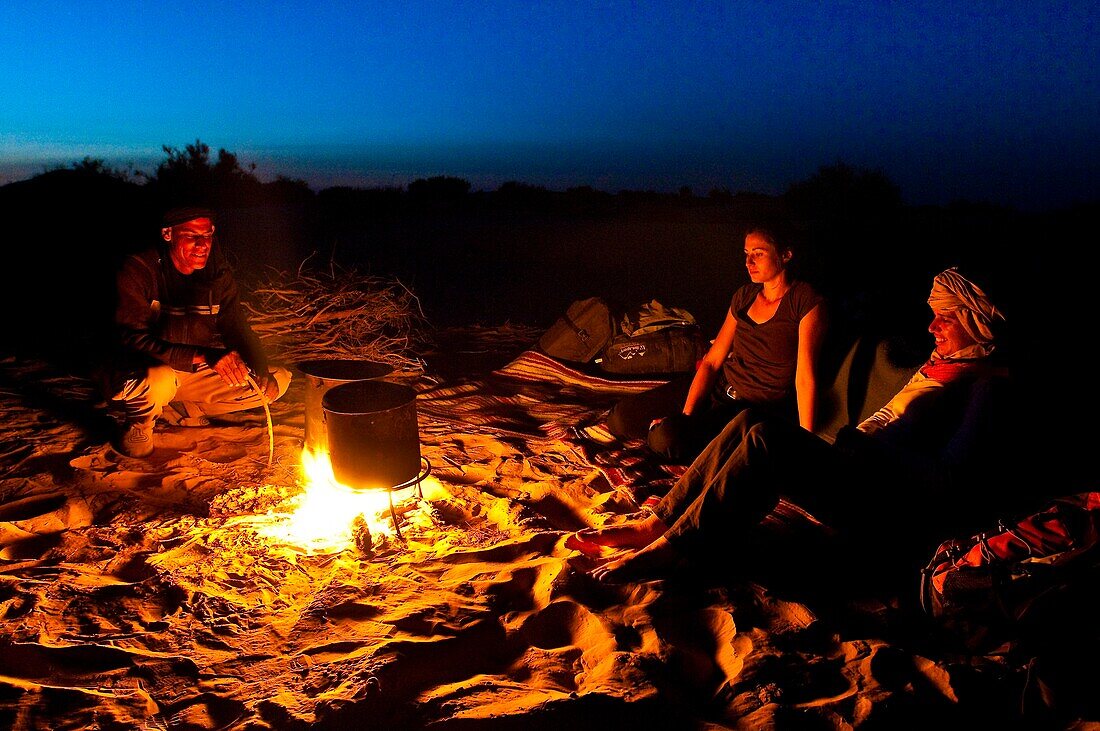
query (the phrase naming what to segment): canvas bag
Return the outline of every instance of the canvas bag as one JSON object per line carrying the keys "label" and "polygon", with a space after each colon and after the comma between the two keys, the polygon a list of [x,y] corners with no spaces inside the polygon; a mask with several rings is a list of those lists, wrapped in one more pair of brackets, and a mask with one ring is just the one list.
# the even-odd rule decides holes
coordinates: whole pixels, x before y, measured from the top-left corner
{"label": "canvas bag", "polygon": [[670,374],[694,371],[698,362],[707,352],[709,345],[697,326],[671,326],[637,335],[620,335],[615,337],[596,361],[600,369],[610,374]]}
{"label": "canvas bag", "polygon": [[1054,499],[1041,509],[1018,519],[1000,522],[993,530],[966,538],[945,541],[937,549],[921,575],[920,600],[922,608],[930,617],[973,649],[995,644],[1001,636],[1026,619],[1035,606],[1045,604],[1044,610],[1083,586],[1100,578],[1100,492],[1083,492]]}
{"label": "canvas bag", "polygon": [[710,346],[691,313],[681,308],[667,306],[654,299],[623,315],[618,333],[595,361],[602,371],[612,374],[671,374],[693,371]]}
{"label": "canvas bag", "polygon": [[564,361],[589,364],[610,342],[616,330],[616,318],[607,302],[598,296],[572,302],[564,314],[539,337],[538,347],[545,354]]}
{"label": "canvas bag", "polygon": [[655,299],[632,310],[624,313],[621,322],[619,332],[627,336],[637,336],[671,327],[697,327],[697,323],[693,315],[685,309],[666,306]]}

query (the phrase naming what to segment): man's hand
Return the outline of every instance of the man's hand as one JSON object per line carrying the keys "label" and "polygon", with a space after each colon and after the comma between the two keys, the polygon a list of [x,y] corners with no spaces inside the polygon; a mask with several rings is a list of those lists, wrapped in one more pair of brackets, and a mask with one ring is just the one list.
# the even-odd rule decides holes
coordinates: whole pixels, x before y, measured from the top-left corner
{"label": "man's hand", "polygon": [[234,386],[246,386],[248,382],[249,371],[247,366],[239,354],[235,351],[229,351],[210,366],[227,384]]}

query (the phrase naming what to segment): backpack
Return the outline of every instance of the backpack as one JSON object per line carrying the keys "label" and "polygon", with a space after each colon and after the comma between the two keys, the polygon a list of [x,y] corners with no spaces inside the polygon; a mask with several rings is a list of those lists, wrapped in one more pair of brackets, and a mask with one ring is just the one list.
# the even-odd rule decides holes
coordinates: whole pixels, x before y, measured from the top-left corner
{"label": "backpack", "polygon": [[632,310],[627,311],[622,315],[619,331],[622,335],[637,336],[671,327],[692,327],[697,326],[697,322],[691,313],[681,308],[665,306],[655,299]]}
{"label": "backpack", "polygon": [[685,309],[665,306],[655,299],[627,312],[621,318],[620,330],[596,360],[597,366],[608,374],[670,374],[693,371],[709,347],[709,343],[703,336],[693,316]]}
{"label": "backpack", "polygon": [[572,302],[564,314],[555,321],[539,338],[538,347],[546,355],[560,360],[578,363],[589,363],[609,344],[617,329],[616,318],[607,302],[598,296]]}
{"label": "backpack", "polygon": [[617,374],[669,374],[693,371],[710,346],[697,327],[693,325],[685,326],[677,325],[642,333],[638,335],[626,334],[615,336],[596,361],[597,366],[606,373]]}
{"label": "backpack", "polygon": [[972,649],[991,644],[1025,623],[1032,613],[1041,616],[1059,616],[1059,601],[1072,602],[1075,591],[1100,577],[1100,492],[1084,492],[1052,499],[1040,510],[1011,521],[1000,521],[993,530],[961,539],[947,540],[939,546],[921,574],[920,603],[926,614]]}

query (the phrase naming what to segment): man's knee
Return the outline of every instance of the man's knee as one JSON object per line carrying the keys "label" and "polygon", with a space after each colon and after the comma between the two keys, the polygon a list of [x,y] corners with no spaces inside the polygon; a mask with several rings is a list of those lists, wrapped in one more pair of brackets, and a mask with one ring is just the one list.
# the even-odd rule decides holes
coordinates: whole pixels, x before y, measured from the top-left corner
{"label": "man's knee", "polygon": [[168,366],[161,365],[151,367],[135,377],[127,378],[122,382],[121,388],[110,396],[111,400],[124,404],[128,418],[145,420],[156,418],[167,404],[173,399],[177,391],[178,383],[176,373]]}
{"label": "man's knee", "polygon": [[149,399],[153,402],[162,407],[173,399],[178,387],[178,382],[175,372],[170,366],[164,365],[149,367],[146,376],[148,387]]}
{"label": "man's knee", "polygon": [[166,365],[151,366],[141,375],[124,381],[123,386],[112,398],[116,400],[129,401],[138,400],[163,405],[169,402],[174,396],[178,387],[178,381],[175,373],[171,367]]}

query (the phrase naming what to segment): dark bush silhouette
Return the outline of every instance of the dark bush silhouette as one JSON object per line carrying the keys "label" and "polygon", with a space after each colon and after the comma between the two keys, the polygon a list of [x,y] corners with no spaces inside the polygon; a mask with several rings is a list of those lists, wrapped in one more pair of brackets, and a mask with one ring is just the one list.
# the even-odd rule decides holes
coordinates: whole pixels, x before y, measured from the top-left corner
{"label": "dark bush silhouette", "polygon": [[901,190],[882,171],[858,169],[841,162],[820,167],[809,179],[792,184],[784,194],[787,204],[800,215],[819,221],[857,222],[893,217],[902,207]]}
{"label": "dark bush silhouette", "polygon": [[450,176],[436,176],[431,178],[415,180],[408,185],[407,190],[409,197],[417,203],[455,203],[464,199],[470,191],[471,185],[467,180]]}
{"label": "dark bush silhouette", "polygon": [[8,344],[45,349],[58,352],[92,346],[101,339],[109,304],[103,293],[113,287],[113,273],[122,256],[139,248],[154,224],[144,187],[123,179],[101,165],[93,162],[53,171],[0,188],[0,215],[5,219],[8,283],[0,289],[0,306],[6,314],[5,338]]}
{"label": "dark bush silhouette", "polygon": [[259,199],[261,184],[254,174],[254,165],[247,171],[242,168],[236,155],[223,149],[219,150],[216,161],[211,163],[209,146],[199,140],[181,150],[166,145],[162,147],[166,157],[149,181],[149,186],[156,201],[166,208],[186,201],[199,202],[217,208],[223,208],[230,204],[240,204]]}
{"label": "dark bush silhouette", "polygon": [[498,204],[507,207],[534,207],[539,206],[546,207],[550,205],[554,196],[545,186],[533,185],[517,181],[507,181],[499,186],[494,197]]}
{"label": "dark bush silhouette", "polygon": [[110,167],[103,159],[86,156],[81,160],[71,164],[70,169],[82,175],[95,177],[99,176],[115,178],[124,181],[133,181],[144,174],[130,168],[125,169]]}

